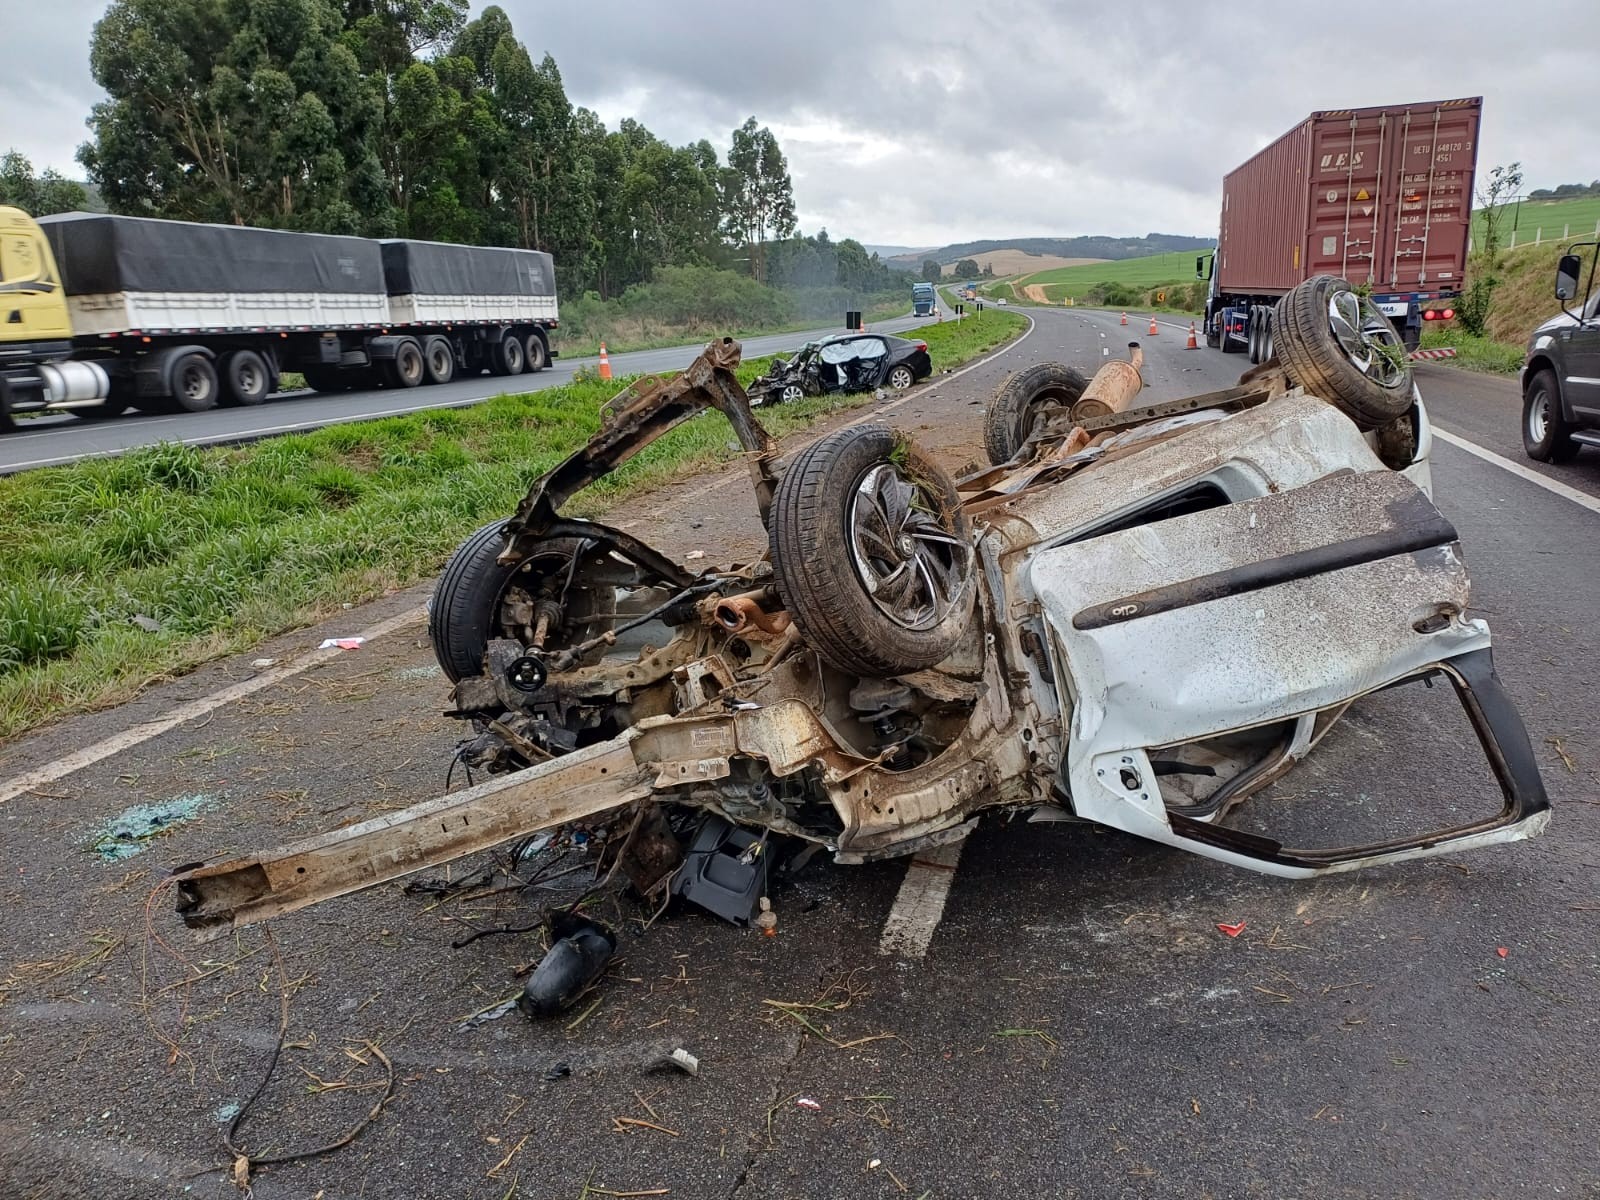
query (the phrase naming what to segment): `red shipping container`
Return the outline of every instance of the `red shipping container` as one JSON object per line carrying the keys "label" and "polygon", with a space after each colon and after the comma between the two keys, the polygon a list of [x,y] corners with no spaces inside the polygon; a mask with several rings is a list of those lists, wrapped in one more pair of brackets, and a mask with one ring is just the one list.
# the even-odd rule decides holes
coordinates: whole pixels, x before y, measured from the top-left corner
{"label": "red shipping container", "polygon": [[1460,288],[1467,254],[1482,97],[1422,103],[1317,112],[1225,177],[1217,265],[1219,291],[1259,295],[1281,294],[1310,276],[1329,273],[1382,293],[1456,293]]}

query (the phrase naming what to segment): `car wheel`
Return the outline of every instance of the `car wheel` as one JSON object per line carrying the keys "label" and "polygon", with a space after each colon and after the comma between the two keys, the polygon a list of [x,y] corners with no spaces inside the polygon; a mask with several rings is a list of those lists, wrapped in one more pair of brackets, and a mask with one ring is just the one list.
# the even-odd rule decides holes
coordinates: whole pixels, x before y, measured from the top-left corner
{"label": "car wheel", "polygon": [[428,338],[423,349],[423,354],[426,378],[428,383],[436,385],[449,383],[453,377],[455,369],[455,358],[453,350],[448,340],[441,336],[435,335]]}
{"label": "car wheel", "polygon": [[452,682],[482,674],[488,641],[501,635],[501,601],[514,580],[532,591],[545,579],[564,581],[584,543],[576,539],[555,539],[541,544],[535,552],[514,565],[503,565],[497,559],[506,545],[502,532],[508,520],[502,518],[475,531],[457,548],[438,579],[429,607],[428,633],[439,665]]}
{"label": "car wheel", "polygon": [[991,464],[1000,465],[1013,460],[1038,425],[1058,413],[1070,410],[1081,396],[1088,383],[1088,378],[1076,369],[1057,363],[1044,363],[1026,369],[1013,375],[1002,384],[986,409],[984,434],[985,450]]}
{"label": "car wheel", "polygon": [[778,395],[779,402],[790,403],[803,399],[805,395],[803,387],[796,383],[791,383],[783,386]]}
{"label": "car wheel", "polygon": [[1289,291],[1278,304],[1275,349],[1290,379],[1308,392],[1334,404],[1364,430],[1385,426],[1405,413],[1412,403],[1412,370],[1400,337],[1388,319],[1367,297],[1357,294],[1346,281],[1325,275],[1312,278]]}
{"label": "car wheel", "polygon": [[976,571],[970,529],[949,476],[908,440],[879,424],[845,428],[810,445],[791,462],[779,483],[771,512],[770,549],[778,590],[803,637],[827,662],[848,673],[872,677],[891,676],[934,665],[950,655],[966,631],[975,601]]}
{"label": "car wheel", "polygon": [[891,390],[905,390],[911,387],[915,381],[914,374],[909,366],[903,364],[892,367],[887,376],[887,384]]}
{"label": "car wheel", "polygon": [[217,373],[211,361],[201,353],[191,353],[183,356],[173,365],[170,376],[172,392],[171,401],[178,410],[194,413],[210,410],[217,405],[219,388]]}
{"label": "car wheel", "polygon": [[1571,438],[1571,428],[1562,416],[1557,380],[1554,372],[1547,369],[1536,372],[1530,380],[1525,392],[1523,416],[1523,436],[1525,451],[1533,460],[1550,463],[1571,462],[1581,450],[1580,445]]}
{"label": "car wheel", "polygon": [[494,347],[491,356],[490,373],[499,376],[513,376],[522,373],[525,368],[525,350],[521,339],[508,331]]}
{"label": "car wheel", "polygon": [[536,331],[528,333],[524,341],[526,370],[530,373],[541,371],[548,365],[548,351],[542,334]]}

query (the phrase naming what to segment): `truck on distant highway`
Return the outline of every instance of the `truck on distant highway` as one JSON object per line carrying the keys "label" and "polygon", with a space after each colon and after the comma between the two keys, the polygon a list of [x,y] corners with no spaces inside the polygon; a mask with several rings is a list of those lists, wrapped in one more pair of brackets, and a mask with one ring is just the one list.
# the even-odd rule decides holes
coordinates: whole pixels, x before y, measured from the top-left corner
{"label": "truck on distant highway", "polygon": [[918,282],[913,285],[913,316],[926,316],[933,314],[936,303],[935,290],[933,284],[926,282]]}
{"label": "truck on distant highway", "polygon": [[282,373],[296,371],[318,392],[372,386],[407,388],[486,370],[505,377],[543,368],[553,356],[548,335],[558,326],[553,260],[537,251],[362,238],[81,213],[32,219],[15,208],[0,208],[0,431],[12,427],[14,413],[59,410],[87,419],[114,417],[128,410],[198,412],[221,404],[256,405],[278,388]]}
{"label": "truck on distant highway", "polygon": [[1417,348],[1425,321],[1453,318],[1466,264],[1482,97],[1420,103],[1316,112],[1224,177],[1218,248],[1197,258],[1197,276],[1211,281],[1205,312],[1206,344],[1226,352],[1248,351],[1252,363],[1271,357],[1274,305],[1292,287],[1317,274],[1345,279],[1388,317],[1407,349]]}

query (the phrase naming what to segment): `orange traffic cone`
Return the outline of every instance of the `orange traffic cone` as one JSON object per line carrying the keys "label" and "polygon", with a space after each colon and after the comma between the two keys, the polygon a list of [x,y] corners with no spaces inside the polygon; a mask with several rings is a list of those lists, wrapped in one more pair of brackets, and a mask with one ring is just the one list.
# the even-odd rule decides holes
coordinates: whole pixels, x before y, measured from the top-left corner
{"label": "orange traffic cone", "polygon": [[1153,336],[1158,335],[1158,328],[1156,320],[1154,316],[1152,316],[1149,323],[1148,335]]}
{"label": "orange traffic cone", "polygon": [[1195,349],[1199,348],[1195,323],[1191,321],[1186,345],[1185,349]]}
{"label": "orange traffic cone", "polygon": [[1120,324],[1124,326],[1128,325],[1128,318],[1126,312],[1123,312],[1121,315]]}
{"label": "orange traffic cone", "polygon": [[603,380],[611,380],[613,376],[605,344],[601,342],[599,350],[599,365],[598,370],[599,378]]}

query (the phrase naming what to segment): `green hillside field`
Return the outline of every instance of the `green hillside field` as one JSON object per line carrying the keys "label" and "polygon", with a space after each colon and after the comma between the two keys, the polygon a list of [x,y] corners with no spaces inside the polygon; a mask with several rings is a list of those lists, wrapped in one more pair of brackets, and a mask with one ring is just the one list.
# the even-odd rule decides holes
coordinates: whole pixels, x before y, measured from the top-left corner
{"label": "green hillside field", "polygon": [[1197,251],[1179,251],[1171,253],[1118,261],[1111,261],[1041,271],[1014,282],[1022,284],[1063,285],[1084,291],[1098,283],[1120,283],[1136,287],[1168,282],[1186,282],[1194,280]]}

